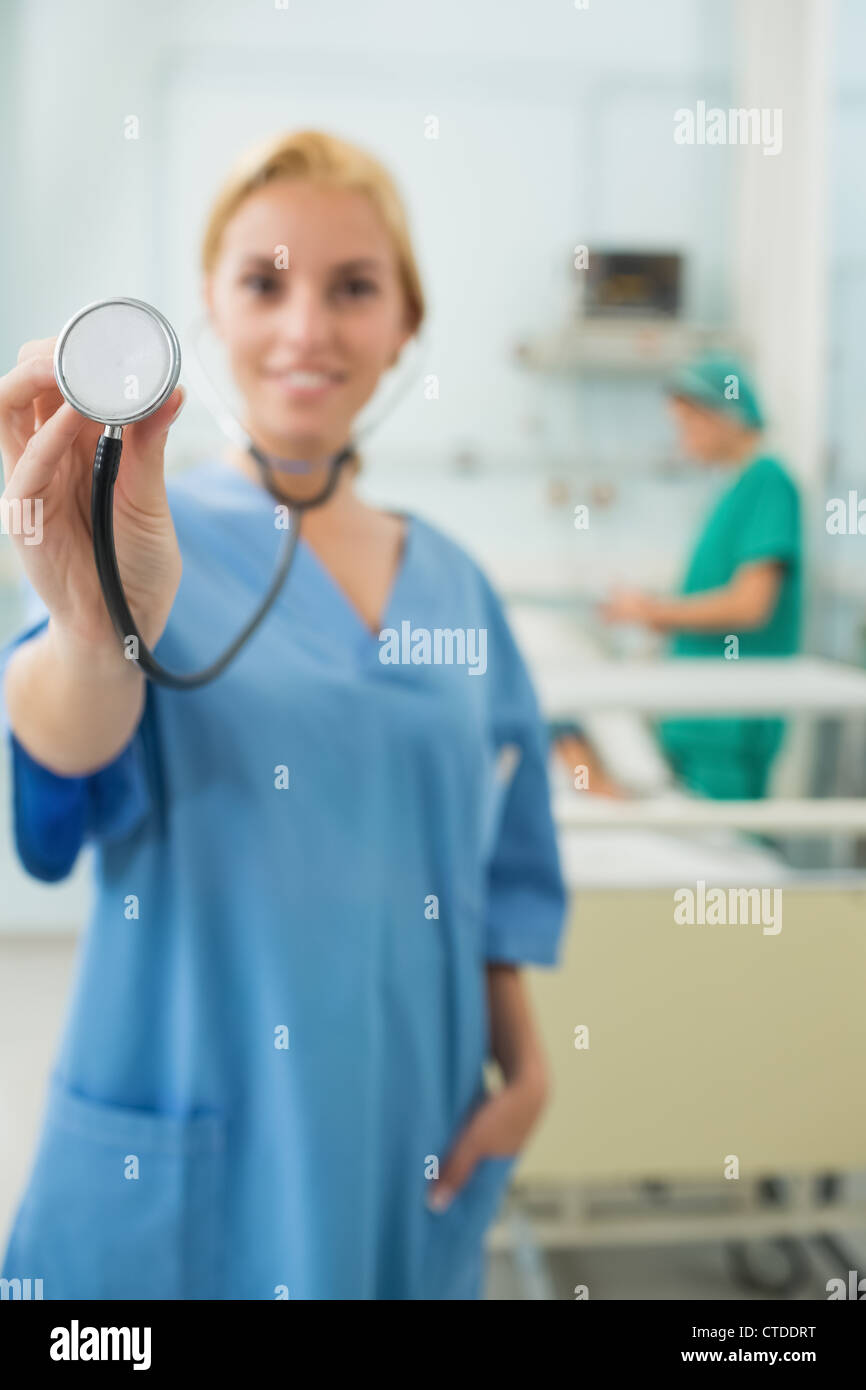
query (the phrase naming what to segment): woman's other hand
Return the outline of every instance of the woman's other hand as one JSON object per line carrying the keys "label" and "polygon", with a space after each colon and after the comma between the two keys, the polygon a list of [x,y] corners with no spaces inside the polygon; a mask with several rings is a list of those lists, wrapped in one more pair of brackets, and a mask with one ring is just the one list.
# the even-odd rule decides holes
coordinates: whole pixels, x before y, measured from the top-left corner
{"label": "woman's other hand", "polygon": [[514,1156],[520,1152],[534,1127],[546,1101],[547,1087],[543,1077],[529,1075],[507,1084],[482,1104],[462,1131],[447,1157],[430,1194],[429,1205],[434,1210],[443,1211],[468,1181],[477,1165],[484,1158]]}
{"label": "woman's other hand", "polygon": [[548,1093],[547,1067],[521,971],[516,965],[489,961],[487,965],[487,980],[491,1051],[501,1071],[504,1083],[501,1089],[487,1097],[471,1115],[449,1150],[429,1198],[432,1210],[443,1210],[470,1178],[477,1164],[484,1158],[512,1157],[520,1152],[546,1104]]}

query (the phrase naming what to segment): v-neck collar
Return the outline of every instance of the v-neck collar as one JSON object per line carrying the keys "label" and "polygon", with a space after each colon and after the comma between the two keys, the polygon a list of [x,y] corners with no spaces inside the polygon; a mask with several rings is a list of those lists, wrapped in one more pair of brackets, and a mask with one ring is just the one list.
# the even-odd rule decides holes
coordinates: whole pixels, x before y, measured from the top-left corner
{"label": "v-neck collar", "polygon": [[[370,628],[361,613],[313,547],[305,540],[302,526],[297,545],[297,552],[303,554],[307,566],[317,574],[320,582],[336,600],[347,618],[370,647],[378,651],[381,632],[393,625],[393,613],[403,585],[408,563],[414,548],[418,519],[410,512],[391,512],[390,515],[399,517],[405,525],[400,555],[380,616],[380,627],[375,631]],[[224,474],[228,474],[254,496],[260,496],[264,505],[270,510],[275,502],[273,495],[259,483],[255,482],[240,469],[219,457],[215,461]]]}
{"label": "v-neck collar", "polygon": [[404,532],[399,559],[388,589],[377,629],[371,629],[354,603],[312,546],[305,540],[302,527],[299,542],[324,581],[343,605],[369,642],[378,644],[381,632],[392,625],[390,620],[406,569],[413,540],[415,518],[409,513],[399,513],[391,512],[390,515],[399,517],[404,523]]}

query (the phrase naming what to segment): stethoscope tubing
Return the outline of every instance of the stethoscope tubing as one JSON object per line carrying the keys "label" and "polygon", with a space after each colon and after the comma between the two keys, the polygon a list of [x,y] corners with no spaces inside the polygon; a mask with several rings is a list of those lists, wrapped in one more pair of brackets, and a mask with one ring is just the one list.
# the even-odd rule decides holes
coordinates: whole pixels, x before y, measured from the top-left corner
{"label": "stethoscope tubing", "polygon": [[[122,448],[122,440],[118,433],[104,433],[98,441],[94,460],[91,496],[91,523],[95,563],[106,606],[117,634],[124,646],[125,655],[136,663],[151,682],[175,690],[190,690],[211,682],[223,672],[261,623],[278,595],[292,567],[300,531],[303,509],[291,509],[289,522],[272,581],[260,605],[235,638],[214,662],[199,671],[188,673],[172,672],[158,661],[143,639],[127,602],[118,566],[114,536],[114,490]],[[323,493],[333,491],[340,465],[338,455]]]}

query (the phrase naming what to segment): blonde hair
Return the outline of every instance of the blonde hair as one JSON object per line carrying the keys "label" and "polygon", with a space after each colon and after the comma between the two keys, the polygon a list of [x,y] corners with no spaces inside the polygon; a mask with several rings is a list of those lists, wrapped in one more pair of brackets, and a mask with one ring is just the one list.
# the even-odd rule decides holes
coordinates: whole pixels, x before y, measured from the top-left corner
{"label": "blonde hair", "polygon": [[425,316],[424,296],[403,201],[390,175],[380,162],[362,149],[328,133],[315,130],[304,130],[272,138],[249,149],[231,170],[211,207],[201,244],[201,266],[206,275],[212,272],[218,257],[225,228],[242,203],[255,191],[278,179],[296,179],[365,194],[375,206],[391,238],[395,250],[411,333],[419,328]]}

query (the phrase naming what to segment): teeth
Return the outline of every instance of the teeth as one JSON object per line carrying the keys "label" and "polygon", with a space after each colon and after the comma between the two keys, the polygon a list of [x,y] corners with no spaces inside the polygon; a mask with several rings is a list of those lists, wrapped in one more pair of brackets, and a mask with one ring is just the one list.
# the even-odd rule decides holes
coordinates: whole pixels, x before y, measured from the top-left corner
{"label": "teeth", "polygon": [[330,379],[326,374],[313,372],[297,371],[286,373],[284,378],[289,384],[302,388],[316,388],[328,383]]}

